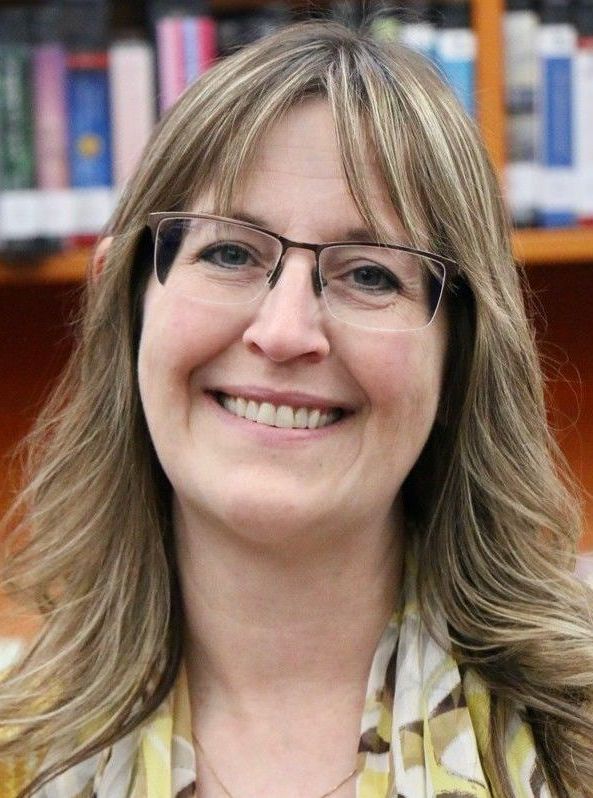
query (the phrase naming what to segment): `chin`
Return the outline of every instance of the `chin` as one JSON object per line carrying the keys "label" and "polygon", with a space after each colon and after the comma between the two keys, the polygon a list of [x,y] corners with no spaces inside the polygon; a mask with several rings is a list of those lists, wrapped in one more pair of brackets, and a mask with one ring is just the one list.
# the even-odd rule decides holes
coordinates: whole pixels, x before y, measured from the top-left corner
{"label": "chin", "polygon": [[228,521],[228,525],[237,530],[243,535],[247,534],[251,536],[255,535],[271,541],[286,537],[301,536],[306,528],[320,525],[322,519],[318,509],[280,497],[269,496],[256,499],[252,497],[235,501],[225,509],[225,516]]}

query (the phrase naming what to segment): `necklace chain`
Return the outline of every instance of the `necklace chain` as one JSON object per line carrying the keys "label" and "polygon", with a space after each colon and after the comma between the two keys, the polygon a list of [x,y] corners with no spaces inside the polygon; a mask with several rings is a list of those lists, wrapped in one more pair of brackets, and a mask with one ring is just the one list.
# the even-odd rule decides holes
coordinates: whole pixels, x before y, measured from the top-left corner
{"label": "necklace chain", "polygon": [[[219,787],[221,788],[227,798],[236,798],[225,785],[214,768],[196,734],[192,730],[192,737],[205,763]],[[332,788],[316,798],[327,798],[332,795],[353,778],[358,772],[358,767],[355,767],[351,772]]]}

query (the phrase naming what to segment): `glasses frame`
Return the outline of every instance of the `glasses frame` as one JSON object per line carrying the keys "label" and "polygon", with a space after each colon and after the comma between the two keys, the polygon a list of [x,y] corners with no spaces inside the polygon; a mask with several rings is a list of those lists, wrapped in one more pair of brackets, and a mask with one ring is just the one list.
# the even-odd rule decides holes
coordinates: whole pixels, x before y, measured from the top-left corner
{"label": "glasses frame", "polygon": [[[148,214],[147,225],[151,233],[153,242],[153,267],[155,275],[160,284],[156,260],[156,243],[160,224],[167,219],[193,219],[235,224],[271,236],[281,244],[281,252],[275,265],[267,274],[267,284],[271,291],[281,276],[284,266],[284,257],[289,249],[296,248],[310,251],[315,254],[315,265],[311,271],[314,294],[318,297],[322,295],[329,313],[340,322],[363,329],[396,332],[411,332],[424,329],[430,325],[435,318],[443,296],[446,281],[449,276],[449,270],[456,271],[458,267],[457,262],[449,257],[399,244],[383,244],[365,241],[336,241],[320,244],[291,240],[268,229],[243,220],[209,214],[199,214],[188,212],[152,212]],[[330,307],[324,292],[320,264],[320,255],[325,249],[338,246],[362,246],[401,251],[430,259],[440,264],[444,271],[439,297],[430,321],[422,327],[405,330],[367,327],[350,322],[335,316]]]}

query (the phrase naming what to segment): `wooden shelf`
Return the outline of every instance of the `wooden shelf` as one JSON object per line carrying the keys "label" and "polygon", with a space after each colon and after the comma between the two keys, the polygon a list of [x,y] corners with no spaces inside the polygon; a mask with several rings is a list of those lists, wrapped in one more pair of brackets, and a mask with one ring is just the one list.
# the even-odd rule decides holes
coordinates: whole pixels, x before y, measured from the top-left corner
{"label": "wooden shelf", "polygon": [[571,263],[593,262],[593,227],[584,227],[571,229],[527,229],[515,231],[513,242],[513,248],[516,259],[528,266],[548,265],[552,264],[563,267]]}
{"label": "wooden shelf", "polygon": [[[513,248],[516,259],[529,267],[552,264],[562,267],[572,263],[593,263],[593,227],[569,229],[526,229],[516,231],[513,238]],[[87,248],[80,248],[68,252],[32,259],[8,261],[0,258],[0,285],[39,285],[57,283],[79,283],[84,280],[91,250]]]}
{"label": "wooden shelf", "polygon": [[49,256],[33,258],[21,258],[8,261],[4,257],[0,261],[0,285],[10,285],[14,286],[56,283],[79,283],[84,279],[90,255],[90,248],[80,248],[65,252],[53,254]]}

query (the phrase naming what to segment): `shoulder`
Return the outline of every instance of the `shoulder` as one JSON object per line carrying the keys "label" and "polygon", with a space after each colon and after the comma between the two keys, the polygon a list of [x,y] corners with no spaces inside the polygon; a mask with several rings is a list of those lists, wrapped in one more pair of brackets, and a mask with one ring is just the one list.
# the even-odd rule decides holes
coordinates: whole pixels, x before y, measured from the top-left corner
{"label": "shoulder", "polygon": [[[17,798],[27,789],[37,776],[49,766],[51,759],[51,754],[47,751],[36,754],[26,754],[14,756],[0,756],[0,798]],[[92,793],[86,789],[91,787],[97,762],[97,756],[75,766],[66,773],[51,780],[48,785],[33,793],[25,793],[38,798],[81,798]],[[10,674],[11,666],[15,664],[24,651],[23,642],[15,638],[0,637],[0,682]],[[0,725],[0,744],[11,736],[10,722]]]}
{"label": "shoulder", "polygon": [[[27,757],[15,759],[0,759],[0,798],[16,798],[32,779],[36,770],[36,763]],[[12,664],[15,663],[21,653],[22,645],[18,639],[5,637],[0,637],[0,683]],[[0,729],[0,744],[8,732],[5,726]]]}

